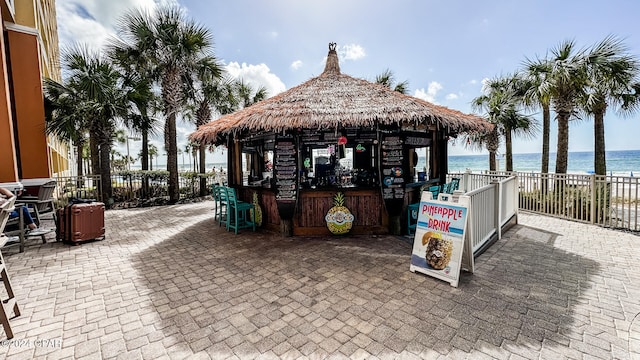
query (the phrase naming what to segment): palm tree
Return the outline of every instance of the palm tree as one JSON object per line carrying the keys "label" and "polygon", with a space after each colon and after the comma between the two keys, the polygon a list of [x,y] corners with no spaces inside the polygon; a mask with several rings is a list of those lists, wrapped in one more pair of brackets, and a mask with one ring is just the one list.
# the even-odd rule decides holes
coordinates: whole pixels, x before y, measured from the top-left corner
{"label": "palm tree", "polygon": [[542,145],[541,168],[541,173],[546,175],[549,171],[550,143],[550,135],[551,113],[550,115],[551,100],[550,95],[544,91],[545,77],[546,73],[538,66],[536,62],[527,59],[524,66],[525,70],[518,76],[522,79],[520,92],[524,94],[523,99],[524,105],[531,108],[541,107],[542,111]]}
{"label": "palm tree", "polygon": [[497,126],[494,126],[490,132],[482,133],[470,133],[465,135],[466,139],[465,146],[473,150],[481,150],[485,147],[489,153],[489,171],[498,171],[496,157],[500,144],[500,138],[499,131]]}
{"label": "palm tree", "polygon": [[[188,87],[188,97],[192,103],[188,115],[195,120],[194,123],[198,127],[207,123],[211,120],[211,105],[220,102],[220,98],[226,95],[221,82],[223,74],[223,68],[214,57],[205,57],[199,61],[195,78],[193,79],[193,86]],[[201,175],[206,172],[206,148],[198,144],[194,144],[199,153],[199,158],[200,162],[199,167]],[[200,196],[206,195],[207,189],[206,177],[200,176]],[[190,80],[188,84],[192,83]]]}
{"label": "palm tree", "polygon": [[213,41],[209,30],[186,18],[184,13],[179,7],[165,6],[158,9],[152,14],[139,10],[132,11],[124,16],[118,25],[118,34],[123,43],[130,49],[137,52],[147,63],[151,73],[155,75],[161,90],[165,120],[165,126],[164,135],[167,154],[167,169],[169,173],[169,203],[175,203],[179,198],[176,126],[176,117],[185,104],[184,89],[184,80],[189,73],[196,69],[199,60],[209,55]]}
{"label": "palm tree", "polygon": [[[89,109],[82,106],[86,104],[82,99],[82,94],[77,92],[75,88],[69,87],[69,82],[61,84],[47,77],[44,81],[44,98],[46,106],[46,130],[47,134],[53,134],[60,138],[71,142],[76,147],[77,159],[77,175],[79,179],[83,174],[83,150],[87,140],[86,134],[88,129]],[[83,186],[79,182],[78,187]]]}
{"label": "palm tree", "polygon": [[550,55],[545,59],[529,62],[530,70],[538,76],[540,93],[549,99],[555,113],[558,124],[558,132],[556,166],[555,173],[566,174],[568,162],[569,120],[577,116],[578,102],[584,98],[589,79],[587,69],[585,51],[577,49],[574,41],[564,41],[555,48],[551,49]]}
{"label": "palm tree", "polygon": [[385,86],[397,92],[404,94],[408,94],[408,88],[409,84],[407,80],[396,84],[394,75],[392,71],[387,68],[382,74],[377,75],[374,82]]}
{"label": "palm tree", "polygon": [[638,80],[639,70],[639,62],[637,58],[629,53],[627,47],[623,45],[621,40],[612,36],[608,36],[600,42],[594,45],[587,54],[587,65],[590,82],[587,91],[583,109],[586,113],[594,116],[594,165],[595,175],[606,175],[605,139],[604,132],[604,116],[608,107],[612,105],[622,106],[622,110],[632,110],[636,107],[633,103],[639,101],[637,97],[629,97],[628,95],[634,93],[633,84]]}
{"label": "palm tree", "polygon": [[245,83],[244,80],[240,79],[233,84],[233,88],[236,96],[240,101],[241,108],[245,108],[250,106],[260,101],[265,99],[268,95],[266,87],[261,86],[255,89],[249,84]]}
{"label": "palm tree", "polygon": [[118,38],[113,38],[108,46],[108,52],[112,61],[122,72],[125,86],[128,92],[127,97],[132,105],[131,113],[124,121],[128,128],[141,136],[142,144],[142,150],[140,154],[141,164],[142,170],[149,170],[149,156],[148,152],[149,140],[149,136],[156,134],[159,122],[155,115],[159,107],[157,95],[153,92],[153,85],[154,81],[151,67],[147,60],[139,54],[138,49],[129,46]]}
{"label": "palm tree", "polygon": [[149,144],[148,147],[148,154],[151,160],[149,163],[150,167],[149,171],[150,170],[153,170],[153,161],[152,161],[155,156],[156,160],[156,168],[157,166],[157,159],[158,153],[159,155],[158,149],[155,145],[151,144]]}
{"label": "palm tree", "polygon": [[[489,80],[485,85],[484,94],[472,100],[472,106],[477,110],[484,110],[487,114],[488,120],[495,125],[495,132],[505,138],[506,166],[506,171],[513,171],[513,135],[530,136],[535,132],[536,124],[532,118],[521,114],[520,109],[523,99],[521,91],[521,86],[522,82],[520,78],[514,75],[500,77]],[[494,133],[488,139],[491,146],[495,146]]]}
{"label": "palm tree", "polygon": [[71,90],[68,96],[76,96],[78,112],[84,119],[81,125],[86,125],[90,134],[90,138],[94,141],[92,149],[93,166],[96,166],[96,146],[99,156],[99,172],[102,178],[102,193],[109,207],[112,193],[111,182],[110,155],[117,118],[121,118],[126,113],[127,103],[121,88],[122,83],[119,72],[104,58],[102,54],[91,50],[87,46],[77,45],[62,50],[62,63],[68,73],[66,87],[56,87],[60,90],[64,88]]}
{"label": "palm tree", "polygon": [[185,144],[185,147],[183,151],[187,154],[187,160],[189,161],[189,165],[191,168],[191,160],[192,148],[192,144],[193,143],[189,142]]}

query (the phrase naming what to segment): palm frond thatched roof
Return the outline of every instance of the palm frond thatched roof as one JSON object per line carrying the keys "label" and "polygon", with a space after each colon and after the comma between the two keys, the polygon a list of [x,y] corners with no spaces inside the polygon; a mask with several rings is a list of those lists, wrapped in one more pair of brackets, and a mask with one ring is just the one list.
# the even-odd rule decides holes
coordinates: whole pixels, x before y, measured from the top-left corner
{"label": "palm frond thatched roof", "polygon": [[189,136],[192,141],[207,144],[215,144],[224,136],[232,133],[245,131],[258,132],[278,132],[288,129],[329,129],[341,127],[368,127],[394,124],[412,126],[423,129],[431,125],[441,128],[447,128],[451,133],[472,132],[487,132],[493,127],[490,123],[478,116],[466,114],[391,90],[386,86],[359,79],[340,73],[335,44],[331,44],[324,72],[320,75],[277,95],[203,125]]}

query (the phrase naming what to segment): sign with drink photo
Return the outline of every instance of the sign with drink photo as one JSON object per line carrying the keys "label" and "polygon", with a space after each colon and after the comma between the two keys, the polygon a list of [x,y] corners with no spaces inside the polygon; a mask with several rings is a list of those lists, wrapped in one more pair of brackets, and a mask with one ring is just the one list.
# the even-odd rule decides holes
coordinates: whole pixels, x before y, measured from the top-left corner
{"label": "sign with drink photo", "polygon": [[465,235],[465,230],[467,218],[467,207],[459,203],[431,200],[431,193],[424,192],[419,206],[418,217],[411,260],[410,271],[414,272],[418,271],[427,275],[449,282],[452,286],[457,287],[460,274]]}

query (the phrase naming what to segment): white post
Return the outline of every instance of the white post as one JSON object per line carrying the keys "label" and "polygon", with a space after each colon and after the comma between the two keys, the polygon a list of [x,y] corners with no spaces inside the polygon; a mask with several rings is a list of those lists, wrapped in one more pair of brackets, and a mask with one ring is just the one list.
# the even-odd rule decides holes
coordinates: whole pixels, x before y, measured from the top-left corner
{"label": "white post", "polygon": [[466,193],[472,190],[470,188],[471,171],[468,167],[463,174],[462,185],[463,186],[462,190]]}
{"label": "white post", "polygon": [[496,219],[495,223],[496,231],[498,236],[498,240],[500,240],[502,236],[501,227],[501,222],[502,190],[502,183],[498,180],[493,180],[492,183],[495,187],[495,194],[496,192],[495,200],[495,209],[496,215],[495,213]]}
{"label": "white post", "polygon": [[593,225],[596,221],[596,217],[597,218],[595,211],[596,211],[596,175],[591,173],[590,178],[591,197],[590,206],[590,217],[591,217],[590,221]]}

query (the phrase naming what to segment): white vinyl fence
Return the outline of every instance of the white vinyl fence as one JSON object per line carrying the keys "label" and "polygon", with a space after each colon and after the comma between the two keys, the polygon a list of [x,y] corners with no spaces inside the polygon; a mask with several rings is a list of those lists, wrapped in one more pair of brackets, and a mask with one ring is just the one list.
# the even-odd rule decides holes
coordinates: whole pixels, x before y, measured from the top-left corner
{"label": "white vinyl fence", "polygon": [[449,175],[449,177],[461,177],[461,188],[467,192],[472,191],[493,181],[510,176],[516,176],[518,180],[517,196],[519,209],[570,220],[594,224],[606,227],[632,231],[636,232],[640,231],[640,178],[631,176],[609,176],[589,174],[549,174],[517,172],[496,172],[474,173],[469,172]]}
{"label": "white vinyl fence", "polygon": [[469,216],[467,226],[467,240],[471,242],[474,257],[483,251],[494,241],[501,238],[503,230],[513,219],[517,221],[518,203],[518,179],[514,176],[479,174],[472,174],[468,172],[463,174],[450,174],[451,178],[459,177],[461,181],[460,189],[469,200]]}

